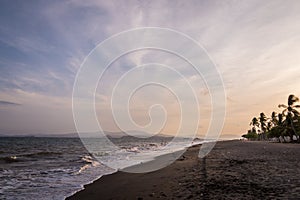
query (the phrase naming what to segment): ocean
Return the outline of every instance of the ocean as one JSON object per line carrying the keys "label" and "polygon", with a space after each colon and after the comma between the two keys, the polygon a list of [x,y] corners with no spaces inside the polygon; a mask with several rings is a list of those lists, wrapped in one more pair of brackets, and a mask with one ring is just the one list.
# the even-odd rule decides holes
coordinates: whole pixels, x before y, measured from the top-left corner
{"label": "ocean", "polygon": [[[170,149],[164,151],[164,147],[171,141],[172,137],[153,137],[143,139],[126,136],[119,138],[111,138],[110,140],[119,148],[115,151],[99,148],[104,141],[100,138],[85,138],[92,145],[97,145],[97,152],[88,152],[79,138],[62,138],[28,137],[0,137],[0,199],[14,200],[21,199],[49,199],[60,200],[82,189],[84,185],[93,181],[106,174],[114,173],[117,169],[118,163],[126,161],[125,167],[138,164],[134,158],[138,157],[139,162],[144,155],[144,161],[148,161],[159,155],[169,153]],[[187,147],[186,142],[178,142],[174,147],[173,151]],[[113,169],[103,164],[99,159],[112,164],[116,164]]]}

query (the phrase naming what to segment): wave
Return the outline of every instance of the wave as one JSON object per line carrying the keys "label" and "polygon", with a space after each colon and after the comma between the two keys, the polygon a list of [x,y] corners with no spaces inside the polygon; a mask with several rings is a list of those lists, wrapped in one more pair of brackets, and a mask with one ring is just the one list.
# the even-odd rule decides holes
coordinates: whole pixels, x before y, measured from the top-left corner
{"label": "wave", "polygon": [[0,157],[0,163],[1,161],[7,163],[19,162],[20,160],[16,157],[18,156],[9,156],[5,157]]}
{"label": "wave", "polygon": [[126,151],[129,152],[135,153],[139,153],[147,151],[155,151],[160,149],[161,148],[165,147],[167,144],[167,142],[162,142],[158,143],[145,143],[128,146],[120,146],[121,149]]}
{"label": "wave", "polygon": [[59,152],[55,152],[45,151],[40,151],[42,152],[37,152],[28,154],[24,154],[20,156],[27,157],[35,157],[50,156],[60,155],[63,153]]}
{"label": "wave", "polygon": [[75,174],[77,175],[81,173],[87,169],[93,167],[99,166],[100,164],[95,158],[90,155],[86,155],[82,157],[81,160],[82,161],[85,163]]}
{"label": "wave", "polygon": [[93,159],[93,157],[89,155],[86,155],[82,157],[81,160],[89,164],[93,164],[91,165],[98,163],[95,159],[94,157]]}
{"label": "wave", "polygon": [[0,157],[0,162],[9,163],[20,162],[31,161],[30,157],[31,158],[34,158],[49,157],[60,155],[63,153],[57,152],[41,151],[42,152],[38,152],[27,154],[19,154],[13,155],[2,157]]}

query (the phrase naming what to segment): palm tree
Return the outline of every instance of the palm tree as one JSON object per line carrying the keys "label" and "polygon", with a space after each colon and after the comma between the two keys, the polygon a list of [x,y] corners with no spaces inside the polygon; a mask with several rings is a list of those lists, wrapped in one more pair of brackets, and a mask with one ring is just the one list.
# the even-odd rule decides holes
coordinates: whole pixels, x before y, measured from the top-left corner
{"label": "palm tree", "polygon": [[279,135],[283,138],[284,142],[286,142],[285,139],[285,137],[284,137],[288,131],[288,128],[285,123],[284,119],[284,115],[281,113],[278,114],[278,119],[277,130],[279,131]]}
{"label": "palm tree", "polygon": [[278,125],[281,126],[283,125],[283,114],[279,113],[278,116]]}
{"label": "palm tree", "polygon": [[251,121],[250,125],[252,125],[255,129],[255,127],[259,127],[259,122],[257,118],[255,116]]}
{"label": "palm tree", "polygon": [[[268,133],[268,136],[273,137],[280,138],[280,135],[283,139],[285,143],[285,139],[284,136],[288,130],[284,120],[283,121],[283,116],[280,112],[277,117],[275,112],[273,112],[271,116],[270,122],[272,123],[272,127]],[[280,139],[279,141],[281,141]]]}
{"label": "palm tree", "polygon": [[[295,103],[299,101],[299,98],[292,94],[288,96],[288,105],[281,104],[277,106],[280,108],[284,108],[284,110],[282,112],[283,115],[286,116],[286,122],[288,126],[290,126],[294,134],[297,136],[299,142],[299,138],[296,130],[294,124],[294,120],[296,120],[298,119],[300,114],[297,110],[297,108],[300,108],[300,105],[295,105]],[[293,140],[293,135],[291,135],[291,140]]]}
{"label": "palm tree", "polygon": [[257,128],[259,128],[259,122],[257,118],[255,116],[251,121],[250,126],[252,126],[252,131],[253,133],[257,133]]}
{"label": "palm tree", "polygon": [[278,121],[276,112],[273,111],[271,115],[271,121],[273,126],[277,126],[278,125]]}
{"label": "palm tree", "polygon": [[267,123],[266,125],[267,119],[264,113],[262,113],[264,112],[260,113],[260,115],[259,119],[261,131],[262,131],[263,139],[266,139],[265,135],[267,128]]}
{"label": "palm tree", "polygon": [[267,131],[269,132],[273,126],[272,121],[268,121],[267,124]]}

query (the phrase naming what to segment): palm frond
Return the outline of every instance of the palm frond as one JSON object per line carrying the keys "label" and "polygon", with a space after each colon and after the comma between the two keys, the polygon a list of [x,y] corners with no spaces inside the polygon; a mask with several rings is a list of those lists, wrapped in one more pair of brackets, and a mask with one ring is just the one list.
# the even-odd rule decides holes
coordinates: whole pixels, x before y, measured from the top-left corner
{"label": "palm frond", "polygon": [[287,108],[289,107],[283,104],[279,104],[278,107],[281,108]]}
{"label": "palm frond", "polygon": [[292,112],[294,115],[299,116],[300,114],[296,109],[293,109]]}
{"label": "palm frond", "polygon": [[283,116],[287,116],[288,110],[289,109],[284,109],[282,112]]}
{"label": "palm frond", "polygon": [[294,103],[299,101],[299,98],[292,94],[290,96],[289,94],[288,101],[288,105],[290,106],[294,104]]}

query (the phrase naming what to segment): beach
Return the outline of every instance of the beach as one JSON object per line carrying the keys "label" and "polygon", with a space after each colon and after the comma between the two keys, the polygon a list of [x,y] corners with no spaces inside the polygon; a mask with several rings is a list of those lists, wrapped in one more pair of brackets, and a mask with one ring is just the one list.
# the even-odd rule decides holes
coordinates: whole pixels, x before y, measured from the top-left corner
{"label": "beach", "polygon": [[178,159],[170,165],[159,170],[147,173],[134,173],[118,172],[104,176],[90,184],[85,185],[84,189],[67,198],[68,200],[83,199],[300,199],[300,158],[299,154],[300,148],[300,144],[286,144],[265,142],[233,140],[218,142],[212,151],[204,158],[198,158],[198,154],[200,145],[191,147]]}

